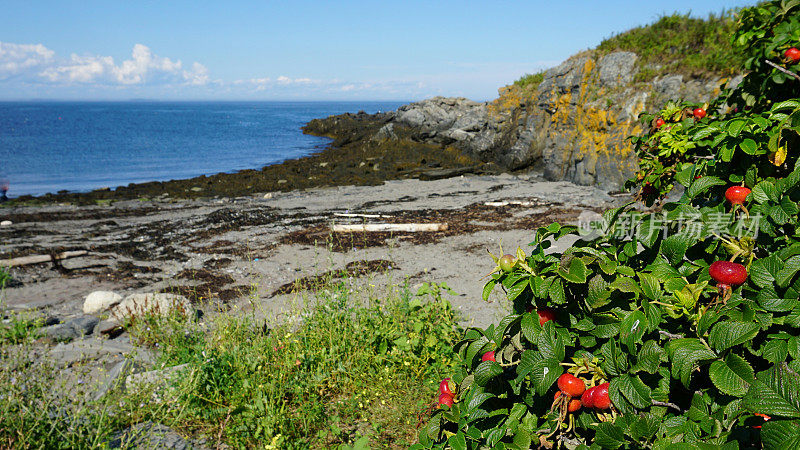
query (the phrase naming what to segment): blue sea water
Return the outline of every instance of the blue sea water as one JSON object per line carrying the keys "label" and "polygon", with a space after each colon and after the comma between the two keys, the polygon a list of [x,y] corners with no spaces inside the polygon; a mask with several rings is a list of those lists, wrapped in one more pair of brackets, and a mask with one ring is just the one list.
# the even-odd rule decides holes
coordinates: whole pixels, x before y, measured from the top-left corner
{"label": "blue sea water", "polygon": [[36,195],[63,190],[82,191],[149,181],[164,181],[260,167],[311,154],[322,149],[330,140],[302,134],[299,128],[312,119],[361,110],[371,113],[397,109],[403,102],[131,102],[0,102],[0,181],[8,179],[9,189],[8,196]]}

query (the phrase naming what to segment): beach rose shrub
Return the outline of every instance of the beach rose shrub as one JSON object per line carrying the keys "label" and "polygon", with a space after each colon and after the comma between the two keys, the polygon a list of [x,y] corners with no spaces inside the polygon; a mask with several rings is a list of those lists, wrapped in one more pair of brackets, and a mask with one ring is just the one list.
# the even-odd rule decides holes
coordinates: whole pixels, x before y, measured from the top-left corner
{"label": "beach rose shrub", "polygon": [[[771,1],[740,11],[734,42],[749,51],[748,73],[737,88],[726,90],[703,106],[673,102],[658,113],[643,118],[647,123],[664,122],[636,140],[642,168],[630,185],[640,189],[651,185],[651,203],[681,185],[679,198],[645,214],[628,205],[607,211],[599,219],[579,227],[554,224],[535,230],[529,255],[520,250],[512,271],[496,271],[483,289],[485,299],[493,289],[502,288],[513,305],[513,313],[486,329],[470,328],[456,348],[462,363],[451,376],[455,388],[454,405],[438,408],[420,430],[418,448],[706,448],[800,448],[800,189],[800,81],[792,76],[800,67],[780,56],[800,40],[800,1]],[[730,204],[724,193],[733,185],[752,189],[741,204]],[[574,234],[580,238],[568,249],[554,251],[553,242]],[[540,322],[537,311],[548,307],[556,319]],[[698,119],[692,111],[701,106],[708,114]],[[481,360],[488,351],[494,353],[494,360]]]}

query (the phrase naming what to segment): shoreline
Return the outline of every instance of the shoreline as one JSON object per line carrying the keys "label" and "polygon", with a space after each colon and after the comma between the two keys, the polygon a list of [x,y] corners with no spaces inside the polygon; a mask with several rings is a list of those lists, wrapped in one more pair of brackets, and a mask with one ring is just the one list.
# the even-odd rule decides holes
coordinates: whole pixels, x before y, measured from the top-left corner
{"label": "shoreline", "polygon": [[[432,280],[460,287],[464,296],[451,299],[467,320],[488,325],[501,310],[500,305],[481,301],[482,277],[489,270],[487,249],[497,253],[500,241],[507,250],[526,245],[536,227],[555,221],[574,222],[583,211],[606,209],[620,200],[599,189],[565,182],[548,182],[536,176],[503,174],[499,175],[465,176],[435,180],[390,180],[374,186],[341,186],[258,195],[218,198],[127,200],[82,206],[68,204],[20,205],[0,209],[0,217],[13,225],[0,227],[1,259],[64,251],[87,250],[89,255],[63,261],[63,270],[48,264],[14,267],[9,272],[22,285],[5,289],[6,304],[15,309],[43,309],[59,315],[80,315],[83,298],[96,289],[126,293],[167,291],[181,293],[202,305],[211,302],[227,308],[248,306],[252,286],[257,285],[256,301],[276,313],[298,293],[280,293],[281,287],[327,271],[344,269],[350,263],[392,260],[395,270],[387,271],[397,279]],[[428,233],[330,233],[330,222],[359,224],[367,221],[391,223],[449,223],[448,230]],[[342,213],[384,216],[379,219],[343,217]],[[518,200],[523,204],[488,206],[486,202]],[[385,283],[388,275],[379,270],[373,274]],[[487,265],[474,265],[475,258],[485,258]]]}
{"label": "shoreline", "polygon": [[257,193],[284,192],[333,186],[364,185],[377,185],[388,180],[416,178],[434,179],[465,174],[491,174],[501,172],[496,165],[472,159],[455,148],[431,143],[369,139],[383,123],[380,119],[383,115],[389,116],[394,113],[349,113],[320,120],[342,117],[351,118],[357,125],[356,136],[334,136],[326,132],[309,126],[316,118],[298,130],[306,134],[331,139],[331,142],[322,144],[311,154],[258,168],[196,176],[190,178],[132,183],[114,188],[102,188],[84,192],[59,192],[40,195],[24,195],[10,198],[8,202],[0,205],[0,209],[6,206],[60,203],[84,205],[113,201],[137,199],[174,199],[235,197]]}

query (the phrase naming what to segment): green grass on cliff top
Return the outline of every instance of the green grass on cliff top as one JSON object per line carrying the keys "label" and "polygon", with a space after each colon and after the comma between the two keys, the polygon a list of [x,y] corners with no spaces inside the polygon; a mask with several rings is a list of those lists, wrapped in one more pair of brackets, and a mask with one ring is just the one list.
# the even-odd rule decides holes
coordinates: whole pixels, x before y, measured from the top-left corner
{"label": "green grass on cliff top", "polygon": [[688,15],[675,14],[662,17],[653,24],[635,28],[606,39],[597,47],[597,51],[602,54],[618,51],[631,51],[638,54],[640,71],[637,77],[639,81],[645,81],[666,73],[698,77],[711,75],[726,76],[741,72],[745,59],[743,53],[732,45],[732,36],[736,27],[734,11],[727,11],[718,15],[712,14],[705,19],[693,18]]}
{"label": "green grass on cliff top", "polygon": [[[674,14],[662,17],[654,23],[629,30],[603,40],[596,49],[599,56],[618,51],[630,51],[638,54],[639,71],[635,81],[648,81],[658,76],[669,74],[680,74],[691,77],[728,76],[741,72],[745,58],[740,50],[732,46],[732,36],[736,26],[735,19],[735,11],[728,11],[718,14],[713,14],[704,19],[691,17],[687,14]],[[514,82],[515,85],[528,89],[536,86],[543,80],[543,72],[527,74]]]}

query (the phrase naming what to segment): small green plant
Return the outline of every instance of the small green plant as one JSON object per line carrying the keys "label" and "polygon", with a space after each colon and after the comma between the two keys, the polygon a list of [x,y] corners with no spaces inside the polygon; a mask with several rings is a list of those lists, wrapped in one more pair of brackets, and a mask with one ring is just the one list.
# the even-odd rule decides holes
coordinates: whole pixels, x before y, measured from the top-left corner
{"label": "small green plant", "polygon": [[0,293],[12,279],[12,278],[10,274],[7,270],[7,269],[1,266],[0,267]]}
{"label": "small green plant", "polygon": [[540,71],[532,74],[528,74],[524,75],[512,83],[524,89],[534,89],[543,81],[544,77],[544,71]]}
{"label": "small green plant", "polygon": [[32,341],[39,336],[38,330],[42,327],[42,318],[34,318],[19,314],[12,314],[9,318],[0,323],[0,342],[4,342],[10,344],[20,344]]}

